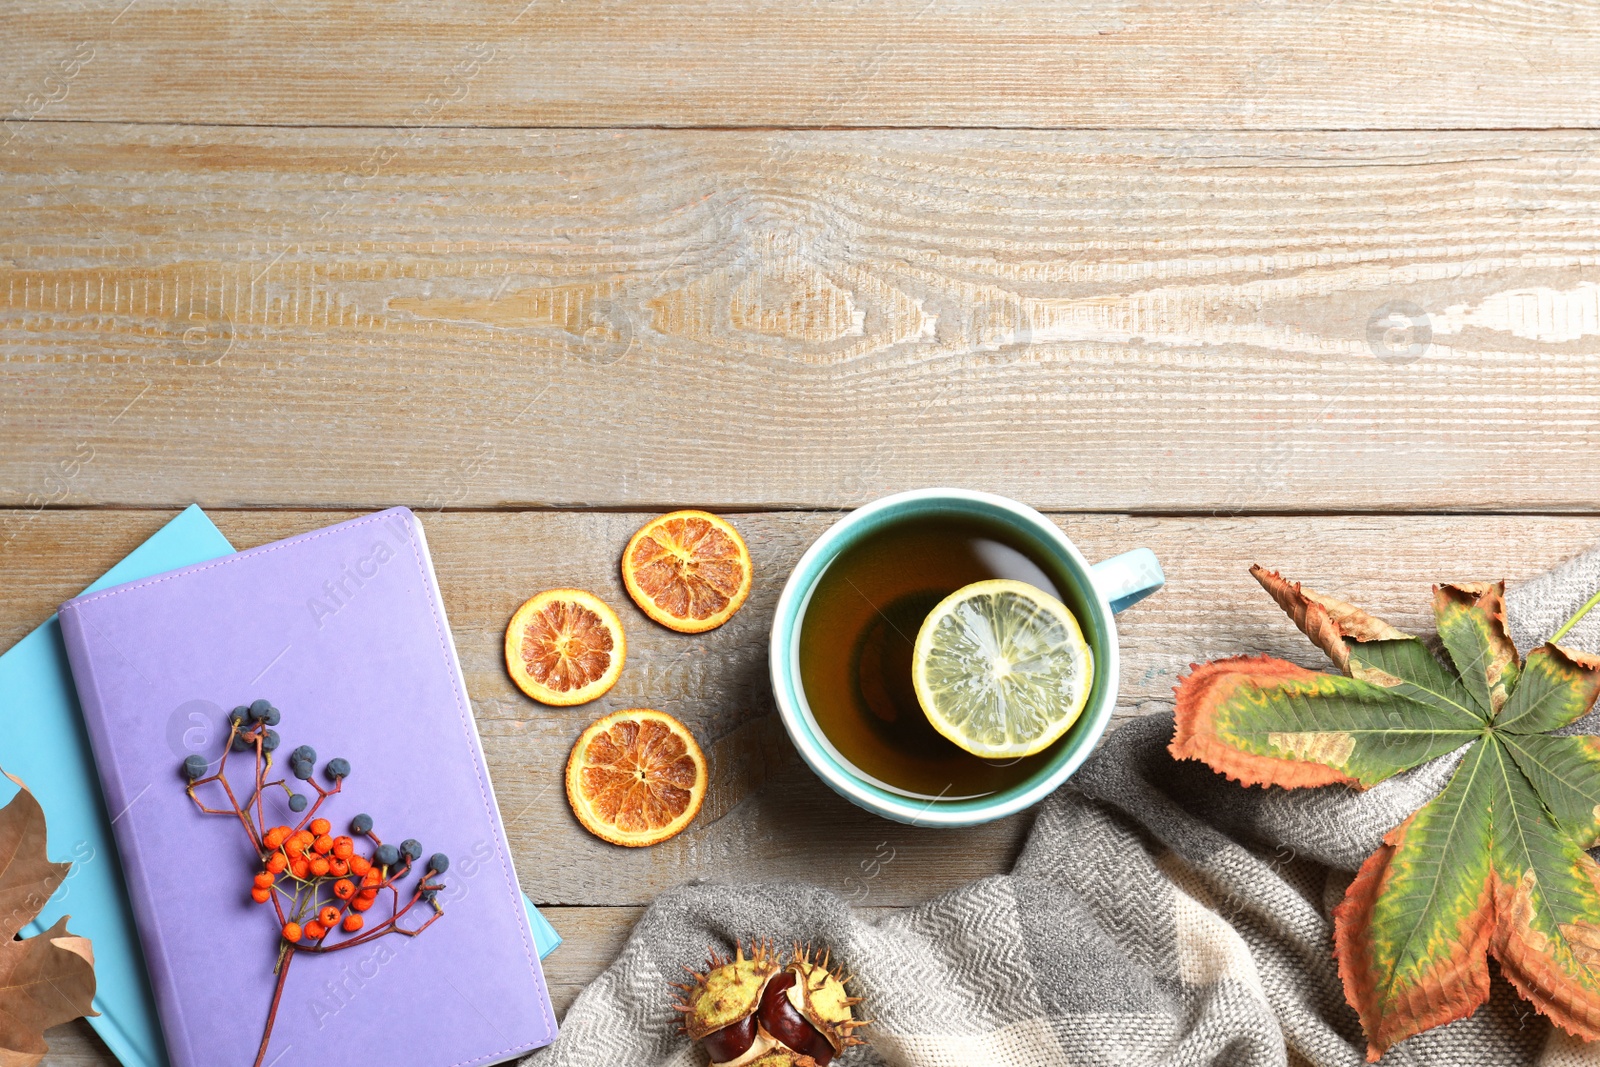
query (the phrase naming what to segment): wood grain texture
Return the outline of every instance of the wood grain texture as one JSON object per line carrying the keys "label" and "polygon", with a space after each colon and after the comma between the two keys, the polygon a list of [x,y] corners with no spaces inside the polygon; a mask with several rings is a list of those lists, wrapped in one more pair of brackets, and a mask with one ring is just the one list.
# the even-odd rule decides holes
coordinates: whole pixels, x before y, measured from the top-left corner
{"label": "wood grain texture", "polygon": [[1007,0],[801,0],[572,0],[402,1],[375,8],[326,0],[294,0],[246,8],[189,0],[165,3],[13,1],[6,5],[7,63],[0,75],[0,102],[14,117],[210,123],[565,126],[874,126],[1404,128],[1600,125],[1600,86],[1592,74],[1600,14],[1593,4],[1468,0],[1399,5],[1385,0]]}
{"label": "wood grain texture", "polygon": [[542,911],[563,938],[563,944],[543,962],[544,974],[558,1020],[564,1017],[579,993],[614,960],[625,944],[635,924],[644,911],[643,907],[547,907]]}
{"label": "wood grain texture", "polygon": [[1600,403],[1600,136],[1585,133],[1353,134],[618,131],[614,132],[253,130],[32,123],[0,172],[0,504],[381,506],[400,499],[430,506],[843,506],[930,481],[982,486],[1049,508],[1173,513],[1361,509],[1593,511],[1597,500],[1575,472],[1600,460],[1594,413]]}

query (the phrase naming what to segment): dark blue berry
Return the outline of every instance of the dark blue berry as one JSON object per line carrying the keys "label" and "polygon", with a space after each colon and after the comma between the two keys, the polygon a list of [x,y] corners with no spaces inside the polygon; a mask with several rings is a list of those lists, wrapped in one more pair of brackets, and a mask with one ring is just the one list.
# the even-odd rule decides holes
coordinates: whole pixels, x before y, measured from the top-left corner
{"label": "dark blue berry", "polygon": [[288,802],[291,810],[298,813],[304,810],[308,804],[307,798],[303,795],[297,794],[291,794]]}
{"label": "dark blue berry", "polygon": [[376,849],[374,857],[377,863],[382,866],[393,866],[398,864],[400,856],[399,850],[393,844],[383,844]]}
{"label": "dark blue berry", "polygon": [[435,853],[429,860],[429,869],[437,874],[444,874],[448,869],[450,864],[449,857],[443,853]]}
{"label": "dark blue berry", "polygon": [[350,763],[344,758],[334,758],[327,763],[325,770],[330,779],[338,780],[348,776],[350,772]]}
{"label": "dark blue berry", "polygon": [[279,745],[280,741],[280,737],[276,731],[268,729],[265,733],[262,746],[264,751],[271,752],[275,750]]}
{"label": "dark blue berry", "polygon": [[409,859],[414,860],[418,858],[422,855],[422,845],[417,839],[406,839],[400,846],[400,851]]}
{"label": "dark blue berry", "polygon": [[184,760],[183,767],[185,773],[191,781],[205,777],[208,766],[208,762],[203,755],[191,754]]}
{"label": "dark blue berry", "polygon": [[368,814],[362,813],[355,815],[351,822],[351,829],[353,833],[365,835],[371,831],[373,824],[373,818]]}
{"label": "dark blue berry", "polygon": [[251,748],[252,742],[242,733],[235,733],[230,747],[235,751],[243,752]]}
{"label": "dark blue berry", "polygon": [[421,891],[420,895],[421,899],[429,903],[433,903],[438,892],[437,889],[428,888]]}
{"label": "dark blue berry", "polygon": [[281,712],[276,707],[269,707],[263,721],[269,726],[277,726],[281,721]]}
{"label": "dark blue berry", "polygon": [[291,770],[295,777],[303,781],[310,780],[314,774],[314,764],[307,760],[295,759],[291,761]]}
{"label": "dark blue berry", "polygon": [[269,701],[264,699],[260,699],[255,701],[249,706],[248,711],[250,718],[255,721],[264,721],[267,717],[267,713],[272,707]]}
{"label": "dark blue berry", "polygon": [[229,713],[228,718],[230,724],[237,726],[243,725],[249,717],[249,708],[244,706],[238,706]]}
{"label": "dark blue berry", "polygon": [[317,757],[315,750],[310,745],[299,745],[291,754],[291,760],[312,762],[314,763]]}

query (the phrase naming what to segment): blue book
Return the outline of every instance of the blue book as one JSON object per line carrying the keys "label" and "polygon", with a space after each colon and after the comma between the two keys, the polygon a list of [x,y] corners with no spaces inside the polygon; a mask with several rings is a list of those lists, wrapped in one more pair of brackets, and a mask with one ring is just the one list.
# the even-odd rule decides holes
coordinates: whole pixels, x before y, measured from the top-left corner
{"label": "blue book", "polygon": [[[166,1067],[168,1061],[113,838],[112,824],[121,813],[106,811],[57,619],[54,615],[0,658],[0,767],[20,778],[39,801],[46,815],[50,859],[73,865],[66,879],[22,936],[41,934],[62,915],[71,915],[70,932],[91,939],[95,959],[97,1016],[88,1019],[115,1056],[127,1067]],[[198,506],[190,506],[84,592],[133,581],[233,553],[233,548]],[[217,728],[214,715],[190,714],[177,706],[162,727],[176,760],[213,740],[205,732]],[[524,896],[524,903],[541,959],[560,944],[560,937]],[[15,796],[15,786],[0,776],[0,804]]]}

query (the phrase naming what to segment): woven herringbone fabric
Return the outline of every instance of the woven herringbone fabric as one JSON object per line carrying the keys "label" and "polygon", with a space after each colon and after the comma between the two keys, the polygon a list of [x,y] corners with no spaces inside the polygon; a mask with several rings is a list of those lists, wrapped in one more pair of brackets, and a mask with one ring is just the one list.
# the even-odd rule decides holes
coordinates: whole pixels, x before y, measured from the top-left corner
{"label": "woven herringbone fabric", "polygon": [[[1165,750],[1173,729],[1170,714],[1136,720],[1113,734],[1071,782],[1041,807],[1025,851],[1011,874],[984,879],[914,908],[873,919],[826,889],[800,885],[693,885],[664,893],[643,916],[621,956],[574,1004],[556,1044],[524,1061],[528,1067],[699,1067],[706,1059],[677,1033],[670,986],[713,945],[726,951],[737,936],[827,944],[852,972],[873,1025],[862,1032],[871,1043],[838,1061],[844,1067],[992,1067],[1358,1065],[1364,1062],[1360,1025],[1345,1003],[1332,956],[1330,913],[1356,868],[1386,832],[1443,786],[1452,756],[1360,794],[1343,787],[1296,791],[1243,789],[1196,763],[1173,761]],[[1554,1030],[1496,976],[1490,1002],[1473,1017],[1400,1043],[1383,1062],[1431,1067],[1600,1067],[1600,1054]],[[1513,632],[1524,651],[1552,632],[1600,581],[1600,557],[1590,556],[1518,588],[1508,597]],[[1600,650],[1600,623],[1568,643]]]}

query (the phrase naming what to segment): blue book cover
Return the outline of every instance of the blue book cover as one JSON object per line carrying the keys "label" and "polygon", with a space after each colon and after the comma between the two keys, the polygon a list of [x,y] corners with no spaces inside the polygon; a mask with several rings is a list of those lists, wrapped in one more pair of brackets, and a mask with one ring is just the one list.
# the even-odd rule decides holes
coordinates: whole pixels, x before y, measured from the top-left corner
{"label": "blue book cover", "polygon": [[[125,1067],[166,1067],[167,1061],[154,1004],[112,834],[112,825],[119,814],[105,809],[57,618],[53,616],[0,657],[0,767],[21,779],[40,802],[46,816],[50,859],[72,864],[68,877],[22,936],[41,934],[62,915],[71,915],[70,932],[92,940],[97,987],[94,1007],[101,1014],[88,1020]],[[191,505],[84,592],[133,581],[233,553],[233,547],[198,506]],[[207,746],[215,715],[191,714],[177,706],[163,726],[175,760]],[[544,917],[524,898],[539,955],[547,956],[561,941]],[[16,786],[0,777],[0,804],[12,798]]]}

